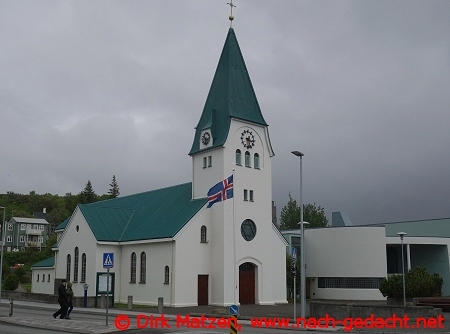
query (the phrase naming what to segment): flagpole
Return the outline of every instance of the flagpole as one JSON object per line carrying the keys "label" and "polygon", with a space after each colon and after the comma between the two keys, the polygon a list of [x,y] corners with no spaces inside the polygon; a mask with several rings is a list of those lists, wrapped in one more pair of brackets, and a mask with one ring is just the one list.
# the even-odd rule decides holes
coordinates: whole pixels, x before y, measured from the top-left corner
{"label": "flagpole", "polygon": [[236,253],[235,234],[235,194],[234,196],[235,188],[235,170],[233,167],[233,257],[234,255],[233,262],[234,282],[234,288],[233,286],[234,292],[234,305],[236,305],[236,293],[237,287],[236,268]]}

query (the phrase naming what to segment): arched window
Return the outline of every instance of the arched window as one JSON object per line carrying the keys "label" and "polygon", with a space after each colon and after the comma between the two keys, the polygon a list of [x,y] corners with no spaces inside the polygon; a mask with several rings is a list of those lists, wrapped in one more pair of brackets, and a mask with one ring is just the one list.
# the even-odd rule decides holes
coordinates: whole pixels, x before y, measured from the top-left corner
{"label": "arched window", "polygon": [[131,277],[130,282],[132,283],[136,283],[136,254],[134,251],[131,255]]}
{"label": "arched window", "polygon": [[67,256],[66,273],[66,278],[69,282],[70,281],[71,265],[71,256],[69,253]]}
{"label": "arched window", "polygon": [[50,274],[48,274],[48,281],[46,282],[50,282]]}
{"label": "arched window", "polygon": [[169,272],[169,266],[165,266],[165,270],[164,283],[167,284],[169,283],[169,277],[170,273]]}
{"label": "arched window", "polygon": [[79,255],[79,251],[78,247],[75,247],[74,254],[74,277],[73,281],[76,282],[78,281],[78,273]]}
{"label": "arched window", "polygon": [[85,282],[86,280],[86,255],[84,252],[82,255],[82,261],[81,278],[81,282]]}
{"label": "arched window", "polygon": [[42,274],[42,282],[45,282],[45,274]]}
{"label": "arched window", "polygon": [[236,151],[236,165],[241,165],[241,152],[238,148]]}
{"label": "arched window", "polygon": [[146,281],[146,253],[144,252],[142,252],[140,256],[140,283],[145,283]]}
{"label": "arched window", "polygon": [[247,167],[251,167],[250,164],[250,154],[247,150],[245,153],[245,166]]}
{"label": "arched window", "polygon": [[260,154],[256,153],[254,155],[254,167],[255,169],[259,169],[260,167],[259,155]]}
{"label": "arched window", "polygon": [[39,282],[39,274],[37,274],[37,280],[35,281]]}
{"label": "arched window", "polygon": [[201,241],[202,243],[206,243],[207,241],[207,229],[205,225],[201,226]]}

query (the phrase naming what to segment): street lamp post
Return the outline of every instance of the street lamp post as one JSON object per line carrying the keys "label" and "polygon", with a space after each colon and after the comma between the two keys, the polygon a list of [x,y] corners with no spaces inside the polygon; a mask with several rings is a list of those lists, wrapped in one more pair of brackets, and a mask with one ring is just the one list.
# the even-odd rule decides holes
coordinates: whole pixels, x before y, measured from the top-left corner
{"label": "street lamp post", "polygon": [[408,233],[402,232],[398,232],[397,235],[399,235],[401,240],[401,247],[402,253],[401,251],[402,257],[402,268],[403,286],[403,306],[406,306],[405,281],[405,272],[404,257],[403,242],[404,236]]}
{"label": "street lamp post", "polygon": [[292,151],[291,153],[300,158],[300,201],[299,205],[300,209],[300,218],[301,240],[301,250],[300,248],[301,256],[301,271],[300,275],[301,275],[300,279],[301,287],[301,317],[304,318],[306,317],[306,299],[305,276],[305,272],[306,268],[305,263],[305,257],[304,246],[305,242],[304,237],[303,209],[302,196],[302,157],[305,155],[301,152],[297,151]]}
{"label": "street lamp post", "polygon": [[0,305],[2,297],[1,294],[2,289],[2,285],[3,265],[3,257],[5,238],[5,216],[6,208],[0,206],[1,209],[3,209],[3,216],[1,232],[2,232],[1,241],[2,243],[1,247],[0,264]]}

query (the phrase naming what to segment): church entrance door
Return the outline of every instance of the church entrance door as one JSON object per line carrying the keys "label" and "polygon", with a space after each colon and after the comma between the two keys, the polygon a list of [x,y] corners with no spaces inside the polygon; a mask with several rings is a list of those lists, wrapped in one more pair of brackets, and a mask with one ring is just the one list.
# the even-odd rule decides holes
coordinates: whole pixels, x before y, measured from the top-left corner
{"label": "church entrance door", "polygon": [[255,266],[251,263],[247,262],[239,265],[239,300],[240,304],[255,304]]}

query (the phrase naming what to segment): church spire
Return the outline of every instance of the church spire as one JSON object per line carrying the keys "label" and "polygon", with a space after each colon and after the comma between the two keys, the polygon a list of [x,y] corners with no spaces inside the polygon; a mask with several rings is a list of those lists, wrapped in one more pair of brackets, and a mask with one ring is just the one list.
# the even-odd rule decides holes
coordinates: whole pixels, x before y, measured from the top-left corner
{"label": "church spire", "polygon": [[197,126],[193,144],[190,151],[189,156],[200,152],[200,138],[202,130],[208,127],[211,128],[212,144],[207,148],[218,147],[224,144],[228,134],[230,124],[232,118],[238,119],[257,124],[267,126],[259,106],[237,39],[233,28],[230,28],[223,48],[201,117]]}

